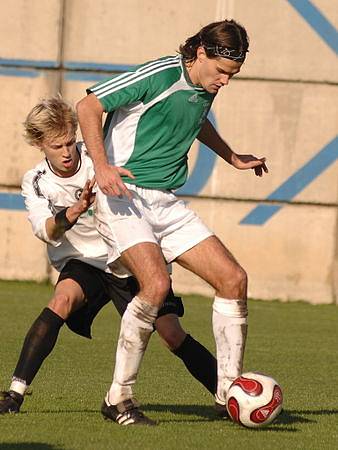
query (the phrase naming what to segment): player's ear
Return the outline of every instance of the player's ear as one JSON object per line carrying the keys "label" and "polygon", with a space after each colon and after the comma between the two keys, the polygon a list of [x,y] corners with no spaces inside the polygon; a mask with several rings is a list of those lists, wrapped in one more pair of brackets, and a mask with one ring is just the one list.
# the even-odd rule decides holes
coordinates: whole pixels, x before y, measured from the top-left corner
{"label": "player's ear", "polygon": [[50,141],[48,137],[46,138],[45,136],[45,138],[35,144],[35,147],[40,150],[40,151],[45,153],[45,149],[48,148],[48,145]]}
{"label": "player's ear", "polygon": [[197,48],[196,55],[197,59],[201,62],[203,62],[207,57],[204,47],[201,46]]}

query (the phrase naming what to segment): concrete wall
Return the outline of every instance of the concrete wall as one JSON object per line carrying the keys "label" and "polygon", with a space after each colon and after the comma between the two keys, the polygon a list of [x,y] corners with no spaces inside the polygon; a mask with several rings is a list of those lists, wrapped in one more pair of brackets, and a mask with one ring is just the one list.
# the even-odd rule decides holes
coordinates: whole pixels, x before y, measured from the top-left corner
{"label": "concrete wall", "polygon": [[[86,87],[111,73],[162,55],[174,54],[180,43],[206,23],[226,17],[232,17],[244,24],[250,34],[250,52],[239,76],[220,92],[213,106],[212,117],[219,131],[237,152],[267,156],[270,173],[260,180],[251,173],[237,171],[216,158],[209,150],[194,143],[190,160],[190,179],[180,193],[233,252],[250,274],[250,296],[258,298],[296,300],[301,299],[315,303],[335,303],[338,296],[338,250],[337,227],[338,186],[337,99],[338,64],[336,56],[338,49],[338,10],[330,0],[207,0],[166,1],[140,0],[52,0],[47,3],[40,0],[14,0],[2,6],[0,23],[0,79],[2,83],[0,109],[0,141],[4,150],[0,154],[2,169],[0,176],[1,254],[0,277],[10,279],[44,279],[50,275],[43,244],[33,237],[18,192],[22,174],[40,159],[39,151],[29,148],[23,141],[21,124],[30,108],[42,97],[61,91],[64,97],[75,102],[84,95]],[[174,267],[175,289],[182,292],[198,292],[211,294],[210,288],[189,273]]]}

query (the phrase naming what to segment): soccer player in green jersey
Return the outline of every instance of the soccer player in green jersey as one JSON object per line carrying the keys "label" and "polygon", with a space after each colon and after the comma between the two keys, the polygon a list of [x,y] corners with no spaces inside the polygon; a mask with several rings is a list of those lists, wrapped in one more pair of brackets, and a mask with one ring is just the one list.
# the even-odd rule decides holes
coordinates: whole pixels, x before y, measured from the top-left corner
{"label": "soccer player in green jersey", "polygon": [[[224,245],[172,191],[183,185],[187,177],[187,155],[195,137],[237,169],[253,169],[257,177],[268,171],[263,158],[235,153],[219,135],[207,118],[207,114],[220,88],[227,85],[232,77],[240,71],[248,50],[248,37],[245,29],[232,19],[208,24],[181,46],[179,55],[162,58],[142,65],[133,70],[99,83],[87,90],[89,95],[78,103],[78,117],[87,148],[93,160],[98,186],[96,218],[99,232],[109,246],[109,263],[119,260],[136,276],[141,289],[129,304],[122,320],[113,381],[102,407],[102,414],[119,423],[121,412],[125,412],[133,397],[132,389],[158,311],[171,285],[165,264],[174,261],[207,281],[215,290],[212,321],[217,350],[218,370],[217,405],[224,405],[227,390],[231,383],[241,372],[247,329],[247,274]],[[103,132],[101,125],[104,112],[108,113]]]}

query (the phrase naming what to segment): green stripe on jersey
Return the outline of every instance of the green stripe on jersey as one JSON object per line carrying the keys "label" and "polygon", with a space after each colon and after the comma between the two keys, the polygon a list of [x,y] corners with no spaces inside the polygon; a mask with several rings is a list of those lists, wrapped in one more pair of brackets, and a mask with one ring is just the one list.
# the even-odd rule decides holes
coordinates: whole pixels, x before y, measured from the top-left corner
{"label": "green stripe on jersey", "polygon": [[108,114],[105,126],[105,144],[110,164],[127,167],[136,176],[135,180],[126,177],[124,181],[148,188],[175,189],[183,185],[187,177],[187,154],[202,125],[211,106],[214,96],[200,87],[192,85],[187,78],[180,55],[159,59],[145,64],[131,71],[101,82],[87,90],[95,94]]}

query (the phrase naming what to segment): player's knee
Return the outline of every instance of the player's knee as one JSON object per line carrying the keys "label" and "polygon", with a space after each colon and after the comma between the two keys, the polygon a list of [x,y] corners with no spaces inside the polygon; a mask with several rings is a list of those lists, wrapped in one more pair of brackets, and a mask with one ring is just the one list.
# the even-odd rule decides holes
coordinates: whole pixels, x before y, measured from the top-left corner
{"label": "player's knee", "polygon": [[144,286],[143,291],[146,297],[153,299],[157,299],[160,303],[164,301],[169,291],[171,285],[169,275],[160,275],[154,277],[147,286]]}
{"label": "player's knee", "polygon": [[237,265],[232,269],[231,273],[228,273],[223,279],[221,285],[218,290],[222,296],[229,298],[245,298],[247,290],[248,278],[246,271],[239,265]]}
{"label": "player's knee", "polygon": [[240,266],[238,266],[234,277],[236,284],[241,291],[246,291],[248,282],[248,277],[246,271]]}
{"label": "player's knee", "polygon": [[159,293],[164,300],[165,298],[168,294],[171,284],[169,275],[161,277],[158,281],[157,288]]}
{"label": "player's knee", "polygon": [[69,295],[61,293],[56,293],[50,301],[48,305],[49,308],[54,312],[64,319],[67,319],[71,313],[73,309],[74,305],[72,300]]}

